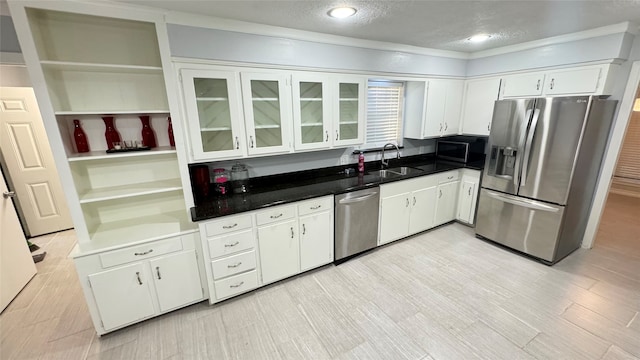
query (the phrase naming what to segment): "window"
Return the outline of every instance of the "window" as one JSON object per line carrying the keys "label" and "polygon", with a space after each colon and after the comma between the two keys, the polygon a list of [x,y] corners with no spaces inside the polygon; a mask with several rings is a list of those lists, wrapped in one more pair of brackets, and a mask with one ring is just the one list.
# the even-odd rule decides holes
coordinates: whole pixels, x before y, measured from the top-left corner
{"label": "window", "polygon": [[365,144],[361,147],[362,149],[375,148],[380,148],[390,141],[402,147],[402,114],[404,94],[404,84],[400,82],[374,81],[368,82],[368,89]]}

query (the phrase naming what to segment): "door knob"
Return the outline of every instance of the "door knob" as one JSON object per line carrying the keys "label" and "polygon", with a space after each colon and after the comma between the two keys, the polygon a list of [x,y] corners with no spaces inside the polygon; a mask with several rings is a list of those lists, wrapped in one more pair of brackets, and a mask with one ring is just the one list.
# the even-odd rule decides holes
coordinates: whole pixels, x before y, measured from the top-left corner
{"label": "door knob", "polygon": [[6,191],[4,192],[3,193],[3,198],[7,199],[8,198],[12,198],[16,196],[16,193],[13,191]]}

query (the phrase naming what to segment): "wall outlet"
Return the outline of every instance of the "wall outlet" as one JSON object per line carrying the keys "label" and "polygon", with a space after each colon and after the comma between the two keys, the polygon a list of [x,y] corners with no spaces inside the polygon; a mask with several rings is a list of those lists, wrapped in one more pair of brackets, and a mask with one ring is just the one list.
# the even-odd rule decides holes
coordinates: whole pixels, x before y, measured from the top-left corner
{"label": "wall outlet", "polygon": [[342,155],[340,159],[340,165],[345,165],[349,164],[350,156],[348,155]]}

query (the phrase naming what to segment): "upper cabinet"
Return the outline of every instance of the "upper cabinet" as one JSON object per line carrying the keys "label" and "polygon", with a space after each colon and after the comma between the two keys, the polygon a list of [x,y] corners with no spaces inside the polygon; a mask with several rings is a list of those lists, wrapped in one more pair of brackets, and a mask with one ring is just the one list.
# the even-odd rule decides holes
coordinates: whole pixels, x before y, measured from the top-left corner
{"label": "upper cabinet", "polygon": [[409,81],[406,86],[405,109],[405,137],[409,138],[420,139],[437,137],[458,134],[459,128],[464,80],[430,80],[428,81]]}
{"label": "upper cabinet", "polygon": [[501,81],[500,77],[472,80],[466,81],[462,120],[462,134],[488,136],[490,132],[494,103],[498,98]]}
{"label": "upper cabinet", "polygon": [[194,160],[202,160],[214,157],[240,157],[246,154],[244,123],[241,110],[239,79],[239,73],[231,71],[221,71],[184,69],[180,72],[185,99],[185,110],[189,124],[188,128]]}
{"label": "upper cabinet", "polygon": [[284,73],[249,73],[241,72],[243,99],[246,129],[248,141],[248,155],[283,153],[289,152],[292,147],[290,141],[291,111],[291,99],[290,76]]}
{"label": "upper cabinet", "polygon": [[295,150],[324,149],[336,147],[362,144],[364,140],[366,78],[328,74],[299,72],[292,75]]}
{"label": "upper cabinet", "polygon": [[610,64],[590,66],[542,72],[529,73],[505,76],[503,79],[503,85],[501,91],[501,98],[515,98],[547,96],[601,95],[610,93],[613,80],[612,74],[618,67],[618,65]]}

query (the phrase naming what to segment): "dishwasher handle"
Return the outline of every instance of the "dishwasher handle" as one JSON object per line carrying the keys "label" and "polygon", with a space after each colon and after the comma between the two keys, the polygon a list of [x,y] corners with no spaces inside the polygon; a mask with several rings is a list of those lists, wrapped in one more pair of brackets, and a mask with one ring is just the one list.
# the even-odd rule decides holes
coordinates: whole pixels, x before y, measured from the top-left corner
{"label": "dishwasher handle", "polygon": [[377,195],[377,193],[373,193],[366,195],[355,198],[348,198],[342,199],[337,202],[340,204],[348,204],[361,202],[366,200]]}

